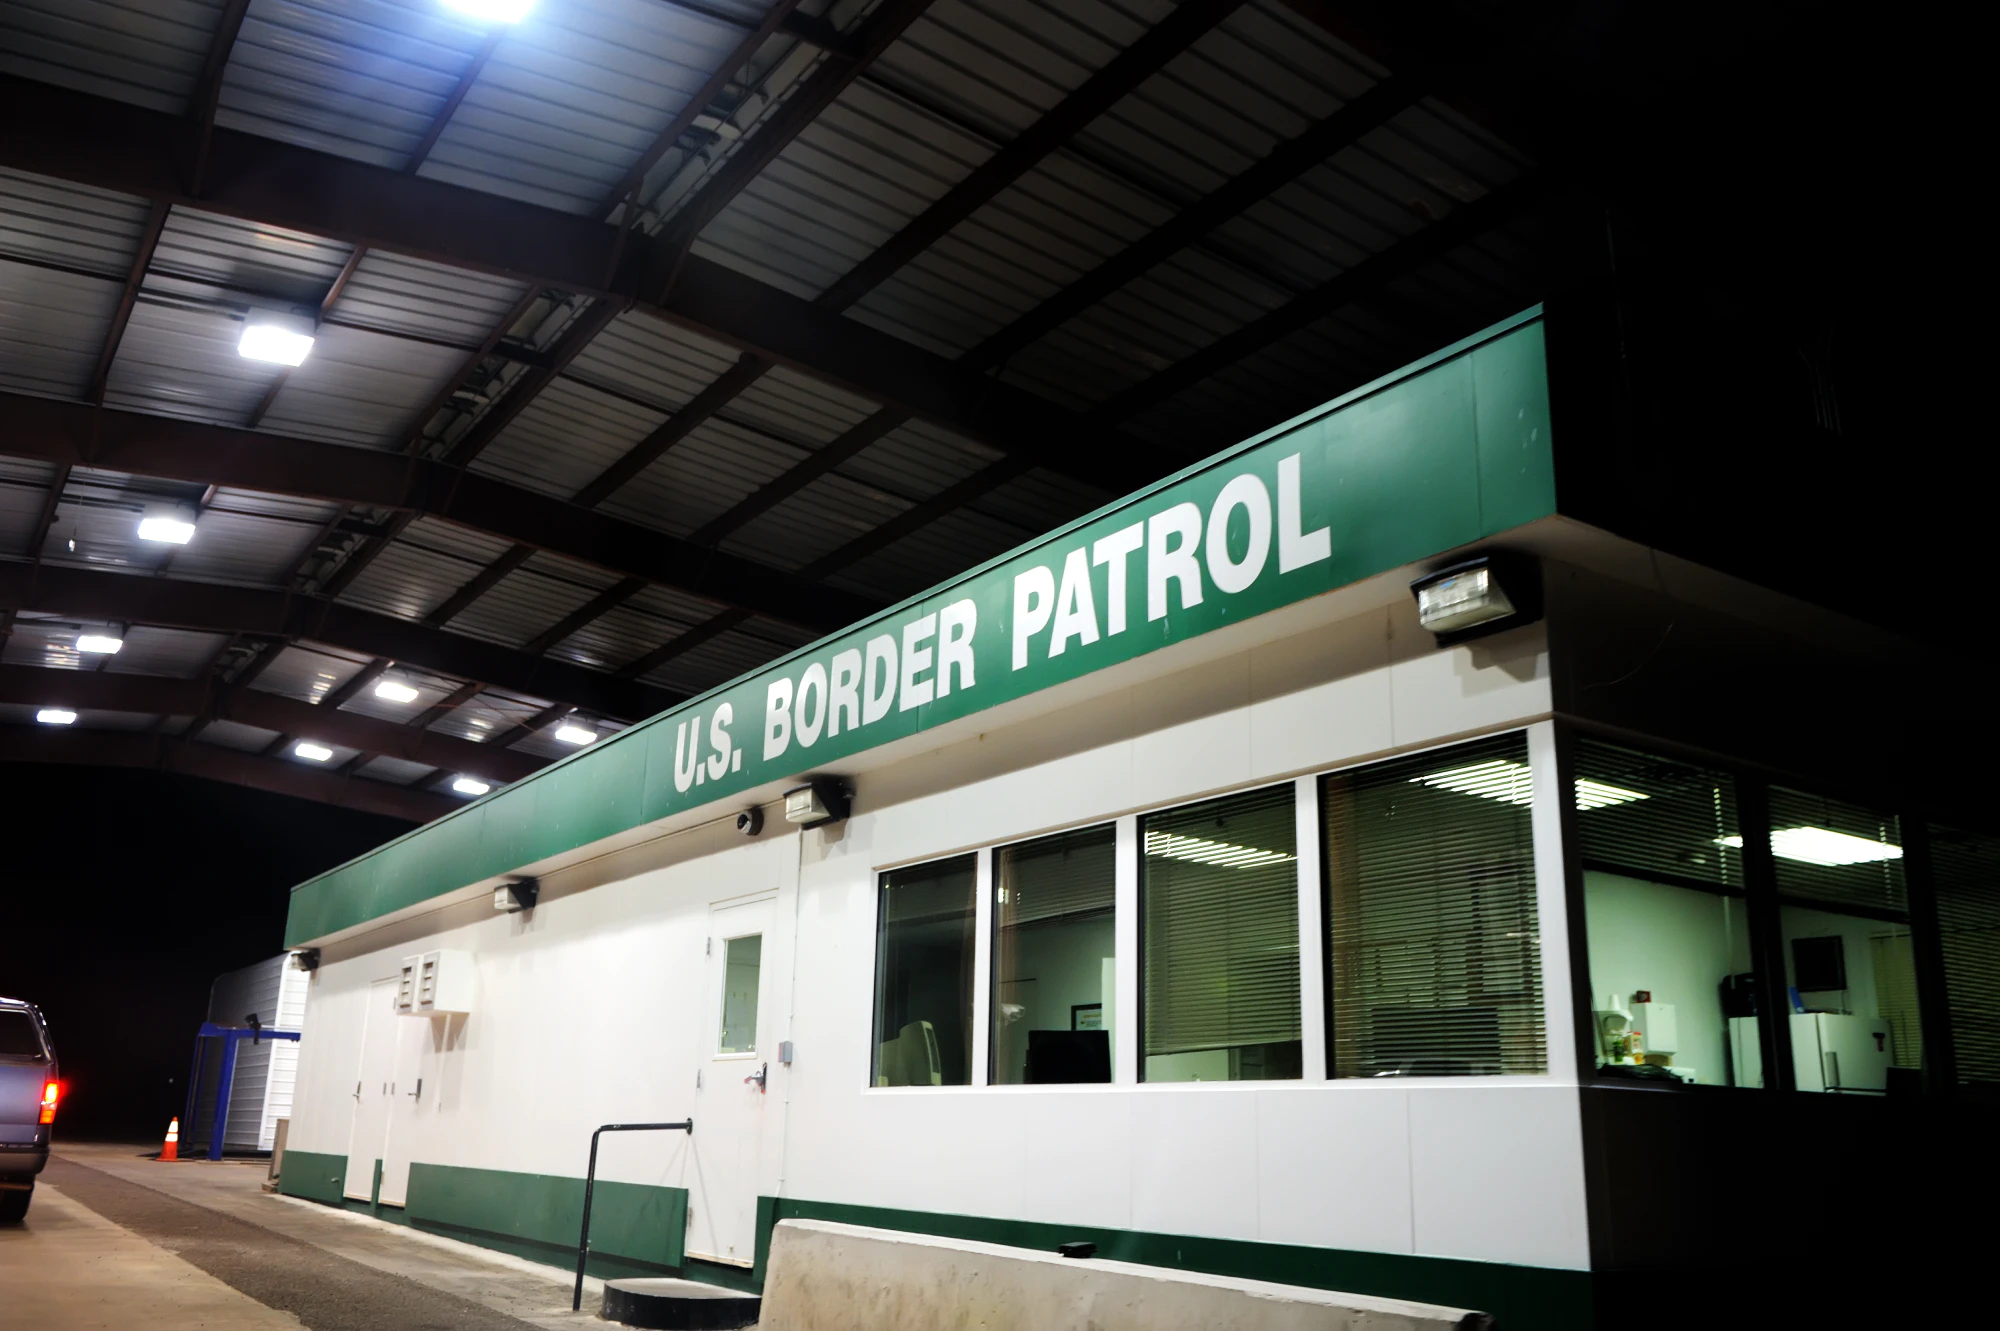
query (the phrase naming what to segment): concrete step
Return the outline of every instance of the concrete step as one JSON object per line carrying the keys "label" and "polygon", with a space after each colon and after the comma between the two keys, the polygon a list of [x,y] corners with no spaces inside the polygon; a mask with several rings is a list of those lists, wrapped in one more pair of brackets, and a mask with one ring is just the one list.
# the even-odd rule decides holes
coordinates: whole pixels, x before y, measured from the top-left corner
{"label": "concrete step", "polygon": [[754,1326],[759,1317],[760,1297],[689,1280],[670,1278],[635,1278],[606,1281],[600,1316],[607,1320],[638,1328],[658,1328],[667,1331],[731,1331]]}

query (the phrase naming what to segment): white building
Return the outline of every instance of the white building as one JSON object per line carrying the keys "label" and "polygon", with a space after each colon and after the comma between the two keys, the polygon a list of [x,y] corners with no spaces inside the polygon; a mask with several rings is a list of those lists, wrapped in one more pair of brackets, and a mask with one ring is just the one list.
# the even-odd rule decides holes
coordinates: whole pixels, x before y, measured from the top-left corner
{"label": "white building", "polygon": [[[587,1148],[599,1124],[693,1119],[695,1131],[606,1137],[592,1235],[599,1266],[754,1281],[760,1241],[782,1216],[847,1219],[1039,1246],[1089,1237],[1104,1255],[1486,1308],[1513,1326],[1584,1326],[1649,1273],[1751,1261],[1732,1233],[1747,1194],[1779,1189],[1785,1213],[1887,1205],[1883,1172],[1816,1146],[1873,1131],[1909,1096],[1994,1078],[1992,1014],[1946,1003],[1945,988],[1992,981],[1952,940],[1995,844],[1933,823],[1862,704],[1830,725],[1824,699],[1951,679],[1913,647],[1579,519],[1603,494],[1569,482],[1571,458],[1605,446],[1586,410],[1551,401],[1544,321],[1531,311],[493,795],[295,890],[286,945],[317,954],[283,1188],[563,1263],[574,1251]],[[1412,581],[1482,554],[1516,611],[1460,638],[1421,627]],[[1810,1090],[1842,1090],[1785,1129],[1809,1169],[1767,1149],[1773,1109]],[[812,827],[786,821],[786,795],[813,777],[834,818]],[[496,888],[537,879],[533,909],[496,909]]]}

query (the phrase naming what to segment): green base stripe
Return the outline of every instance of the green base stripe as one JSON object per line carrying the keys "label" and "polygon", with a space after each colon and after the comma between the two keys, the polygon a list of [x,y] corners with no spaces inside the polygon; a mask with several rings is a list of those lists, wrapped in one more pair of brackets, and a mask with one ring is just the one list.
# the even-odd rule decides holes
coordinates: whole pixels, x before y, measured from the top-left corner
{"label": "green base stripe", "polygon": [[1593,1326],[1593,1279],[1590,1273],[1465,1260],[1186,1236],[819,1202],[790,1198],[759,1197],[756,1277],[761,1288],[767,1262],[772,1228],[783,1219],[824,1220],[1047,1251],[1072,1240],[1095,1242],[1098,1257],[1175,1269],[1467,1308],[1492,1314],[1507,1331],[1547,1328],[1556,1331]]}
{"label": "green base stripe", "polygon": [[[581,1226],[584,1179],[420,1163],[411,1165],[407,1212],[413,1224],[452,1227],[575,1250]],[[590,1241],[592,1252],[667,1268],[683,1264],[688,1196],[686,1189],[598,1180],[593,1191]]]}
{"label": "green base stripe", "polygon": [[344,1202],[344,1181],[347,1165],[347,1156],[302,1151],[288,1148],[282,1157],[279,1191],[284,1195],[337,1204]]}
{"label": "green base stripe", "polygon": [[[304,944],[632,829],[851,757],[1251,618],[1517,528],[1556,512],[1544,336],[1538,313],[1532,310],[1192,467],[890,609],[566,758],[294,889],[285,930],[288,947]],[[796,724],[846,674],[887,680],[895,706],[808,734]]]}

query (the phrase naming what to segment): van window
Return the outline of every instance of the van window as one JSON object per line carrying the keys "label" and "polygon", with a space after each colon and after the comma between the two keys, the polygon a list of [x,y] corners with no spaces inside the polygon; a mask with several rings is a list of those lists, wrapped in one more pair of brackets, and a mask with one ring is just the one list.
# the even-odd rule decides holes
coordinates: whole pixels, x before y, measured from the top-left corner
{"label": "van window", "polygon": [[18,1009],[0,1009],[0,1058],[43,1060],[46,1056],[34,1019],[28,1012]]}

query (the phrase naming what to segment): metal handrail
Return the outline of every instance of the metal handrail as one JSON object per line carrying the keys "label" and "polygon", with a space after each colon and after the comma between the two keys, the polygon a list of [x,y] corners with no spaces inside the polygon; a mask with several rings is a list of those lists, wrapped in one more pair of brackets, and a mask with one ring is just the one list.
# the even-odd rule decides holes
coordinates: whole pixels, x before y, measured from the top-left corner
{"label": "metal handrail", "polygon": [[573,1311],[579,1311],[589,1245],[588,1239],[594,1187],[594,1176],[600,1135],[607,1132],[671,1130],[686,1131],[691,1137],[694,1124],[690,1118],[682,1122],[626,1124],[607,1124],[599,1127],[592,1133],[580,1232],[572,1306]]}

